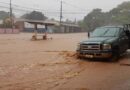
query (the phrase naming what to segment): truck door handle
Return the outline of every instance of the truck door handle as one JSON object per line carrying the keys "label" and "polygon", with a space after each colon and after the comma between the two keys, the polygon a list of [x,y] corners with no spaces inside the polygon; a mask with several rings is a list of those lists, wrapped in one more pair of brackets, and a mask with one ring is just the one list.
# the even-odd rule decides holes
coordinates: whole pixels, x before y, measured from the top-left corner
{"label": "truck door handle", "polygon": [[121,38],[121,40],[124,40],[126,38]]}

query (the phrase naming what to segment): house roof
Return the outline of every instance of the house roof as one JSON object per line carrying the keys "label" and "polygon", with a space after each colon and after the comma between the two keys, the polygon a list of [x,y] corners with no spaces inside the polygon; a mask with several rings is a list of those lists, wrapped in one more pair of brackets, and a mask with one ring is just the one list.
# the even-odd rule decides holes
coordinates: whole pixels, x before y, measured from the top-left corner
{"label": "house roof", "polygon": [[36,24],[47,25],[55,25],[59,24],[55,21],[43,20],[35,20],[23,19],[15,19],[16,22],[19,21],[27,22],[32,24]]}
{"label": "house roof", "polygon": [[47,25],[53,25],[60,26],[60,25],[64,26],[75,27],[79,27],[79,25],[78,24],[70,23],[62,22],[61,25],[59,21],[47,20],[36,20],[22,19],[15,19],[15,22],[20,21],[27,22],[32,24],[36,24]]}
{"label": "house roof", "polygon": [[78,24],[70,23],[63,23],[65,22],[61,23],[62,26],[66,26],[75,27],[79,27],[79,25]]}

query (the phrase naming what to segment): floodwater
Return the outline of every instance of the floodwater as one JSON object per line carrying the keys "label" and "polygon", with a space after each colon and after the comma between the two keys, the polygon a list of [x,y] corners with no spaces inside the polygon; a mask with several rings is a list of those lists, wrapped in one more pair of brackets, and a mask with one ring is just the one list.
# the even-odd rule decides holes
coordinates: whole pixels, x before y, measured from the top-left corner
{"label": "floodwater", "polygon": [[[130,90],[130,69],[129,65],[126,64],[129,63],[130,56],[130,52],[128,51],[127,55],[121,57],[119,61],[120,62],[99,61],[100,60],[95,61],[87,60],[88,59],[81,60],[76,58],[75,52],[78,42],[82,40],[87,39],[87,34],[85,33],[69,34],[50,34],[48,37],[53,39],[49,39],[45,41],[44,40],[32,41],[31,38],[32,34],[22,33],[20,34],[10,34],[0,35],[0,90]],[[42,35],[37,38],[42,38]]]}

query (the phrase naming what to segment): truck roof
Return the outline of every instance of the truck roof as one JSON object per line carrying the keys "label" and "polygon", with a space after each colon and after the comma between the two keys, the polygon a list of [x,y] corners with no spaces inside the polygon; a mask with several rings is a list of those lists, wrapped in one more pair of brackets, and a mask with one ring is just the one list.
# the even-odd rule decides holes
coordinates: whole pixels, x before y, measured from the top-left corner
{"label": "truck roof", "polygon": [[114,28],[114,27],[119,28],[123,28],[123,26],[119,25],[121,26],[117,25],[119,26],[104,26],[102,27]]}

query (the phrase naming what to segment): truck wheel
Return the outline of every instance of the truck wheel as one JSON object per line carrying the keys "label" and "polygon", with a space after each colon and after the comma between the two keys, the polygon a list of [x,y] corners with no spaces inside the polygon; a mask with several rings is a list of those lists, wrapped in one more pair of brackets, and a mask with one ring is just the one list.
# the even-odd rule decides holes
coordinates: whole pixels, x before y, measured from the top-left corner
{"label": "truck wheel", "polygon": [[117,62],[119,58],[118,56],[114,55],[113,55],[111,59],[110,60],[110,61],[115,62]]}
{"label": "truck wheel", "polygon": [[112,54],[111,61],[113,62],[117,62],[118,61],[120,56],[119,49],[117,48],[115,49],[114,49]]}

